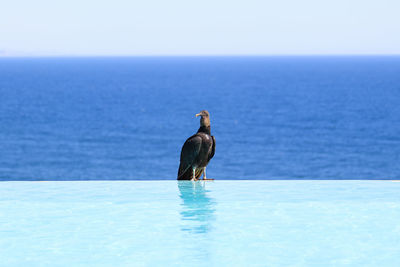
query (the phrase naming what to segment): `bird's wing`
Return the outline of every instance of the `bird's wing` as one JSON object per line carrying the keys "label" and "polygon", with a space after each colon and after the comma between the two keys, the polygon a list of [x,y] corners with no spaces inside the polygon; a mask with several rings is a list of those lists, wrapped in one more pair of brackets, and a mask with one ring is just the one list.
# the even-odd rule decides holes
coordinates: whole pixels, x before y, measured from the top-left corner
{"label": "bird's wing", "polygon": [[192,165],[198,155],[199,154],[202,142],[202,138],[197,135],[195,135],[187,139],[183,146],[181,151],[180,164],[178,175],[178,177],[179,177],[185,173]]}
{"label": "bird's wing", "polygon": [[211,152],[208,158],[208,161],[211,160],[212,157],[214,156],[215,152],[216,143],[215,138],[216,137],[212,136],[211,135],[213,143],[212,146]]}

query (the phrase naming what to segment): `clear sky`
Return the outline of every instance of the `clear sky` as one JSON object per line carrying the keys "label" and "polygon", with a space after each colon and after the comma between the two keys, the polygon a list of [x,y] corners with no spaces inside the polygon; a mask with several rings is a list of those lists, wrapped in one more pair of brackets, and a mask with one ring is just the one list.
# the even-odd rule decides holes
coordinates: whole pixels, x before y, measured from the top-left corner
{"label": "clear sky", "polygon": [[245,0],[241,1],[229,0],[111,0],[107,1],[97,0],[2,0],[0,4],[0,56],[27,55],[111,55],[270,55],[293,54],[400,54],[400,0]]}

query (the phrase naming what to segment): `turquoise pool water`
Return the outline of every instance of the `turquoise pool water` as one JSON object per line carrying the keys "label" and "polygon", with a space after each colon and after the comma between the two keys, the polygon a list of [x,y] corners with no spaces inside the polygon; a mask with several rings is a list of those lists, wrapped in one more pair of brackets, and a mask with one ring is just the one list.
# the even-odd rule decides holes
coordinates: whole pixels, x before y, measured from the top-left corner
{"label": "turquoise pool water", "polygon": [[381,266],[400,266],[400,183],[389,181],[223,181],[207,182],[147,181],[92,181],[88,182],[0,182],[0,266],[7,266]]}

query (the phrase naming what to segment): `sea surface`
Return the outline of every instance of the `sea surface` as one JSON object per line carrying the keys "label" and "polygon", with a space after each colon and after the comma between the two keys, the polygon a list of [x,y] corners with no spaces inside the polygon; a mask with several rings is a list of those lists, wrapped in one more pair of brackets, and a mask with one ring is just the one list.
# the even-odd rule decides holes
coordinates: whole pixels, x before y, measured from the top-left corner
{"label": "sea surface", "polygon": [[400,179],[400,57],[347,57],[148,57],[104,58],[0,58],[0,180],[141,180],[176,179],[181,147],[185,140],[197,131],[200,121],[194,115],[204,108],[210,112],[212,133],[216,139],[216,153],[207,169],[208,177],[218,179]]}

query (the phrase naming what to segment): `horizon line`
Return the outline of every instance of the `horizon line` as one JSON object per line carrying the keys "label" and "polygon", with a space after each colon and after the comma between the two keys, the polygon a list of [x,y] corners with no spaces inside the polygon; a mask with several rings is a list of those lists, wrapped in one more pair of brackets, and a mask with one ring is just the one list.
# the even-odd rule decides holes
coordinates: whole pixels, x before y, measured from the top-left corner
{"label": "horizon line", "polygon": [[79,54],[75,55],[71,54],[61,55],[63,54],[55,55],[56,54],[50,55],[0,55],[0,59],[3,58],[108,58],[137,57],[378,57],[376,56],[393,57],[400,56],[400,53],[388,54],[351,54],[349,53],[337,54],[332,54],[146,54],[142,55],[138,54],[114,55],[89,55]]}

